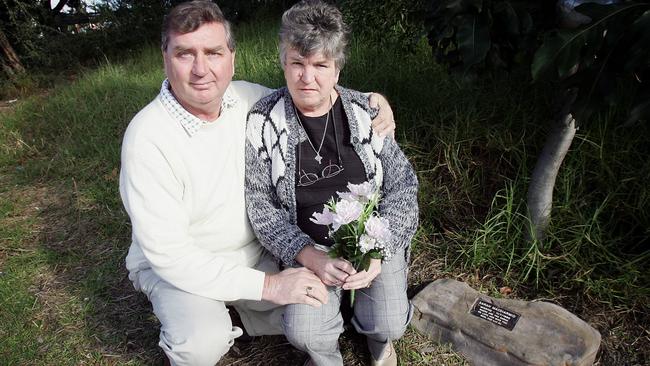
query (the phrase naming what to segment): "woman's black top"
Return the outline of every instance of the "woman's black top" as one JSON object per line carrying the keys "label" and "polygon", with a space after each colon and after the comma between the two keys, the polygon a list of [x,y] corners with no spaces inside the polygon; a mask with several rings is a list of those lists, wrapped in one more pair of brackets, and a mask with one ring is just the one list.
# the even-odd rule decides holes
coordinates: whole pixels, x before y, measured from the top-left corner
{"label": "woman's black top", "polygon": [[348,183],[359,184],[367,180],[362,162],[351,144],[351,134],[347,118],[340,98],[337,99],[332,108],[329,118],[326,133],[320,153],[322,159],[320,164],[315,160],[316,154],[314,149],[318,150],[322,139],[328,114],[317,117],[308,117],[297,111],[303,127],[314,147],[307,141],[298,144],[296,148],[296,193],[297,223],[301,230],[312,238],[316,243],[329,246],[333,244],[332,240],[328,238],[328,227],[315,224],[309,220],[314,212],[322,212],[324,205],[332,198],[338,198],[337,192],[346,192]]}

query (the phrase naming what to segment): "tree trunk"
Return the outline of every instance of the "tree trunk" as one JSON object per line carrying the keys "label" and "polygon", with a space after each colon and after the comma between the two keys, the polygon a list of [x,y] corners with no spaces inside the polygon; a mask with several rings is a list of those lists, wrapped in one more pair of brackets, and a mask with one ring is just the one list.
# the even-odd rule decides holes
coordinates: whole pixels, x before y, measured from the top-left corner
{"label": "tree trunk", "polygon": [[25,70],[18,56],[15,52],[9,41],[2,30],[0,28],[0,50],[2,50],[2,54],[0,54],[0,61],[2,64],[3,69],[9,76],[13,76],[17,74],[25,72]]}
{"label": "tree trunk", "polygon": [[538,159],[532,174],[527,196],[528,211],[531,225],[530,239],[544,240],[550,220],[552,208],[553,192],[557,176],[562,163],[570,147],[576,132],[575,120],[569,111],[575,99],[576,91],[570,91],[565,101],[561,112],[555,124],[549,132],[546,142]]}

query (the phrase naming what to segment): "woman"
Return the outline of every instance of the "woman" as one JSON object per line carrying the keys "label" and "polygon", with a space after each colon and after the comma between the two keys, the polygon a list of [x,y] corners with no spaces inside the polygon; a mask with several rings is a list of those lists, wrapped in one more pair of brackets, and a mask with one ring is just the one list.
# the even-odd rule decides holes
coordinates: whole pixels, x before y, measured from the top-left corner
{"label": "woman", "polygon": [[[372,132],[370,121],[377,112],[369,107],[367,95],[337,85],[340,70],[344,66],[348,32],[339,9],[320,1],[302,1],[284,13],[280,33],[280,58],[287,86],[259,101],[249,114],[247,129],[246,164],[246,192],[248,215],[260,242],[287,266],[303,266],[316,273],[329,290],[329,301],[321,307],[302,305],[288,305],[285,310],[283,327],[287,338],[293,345],[309,354],[308,364],[325,365],[342,365],[342,358],[338,348],[338,337],[344,328],[340,308],[342,290],[357,289],[352,322],[358,332],[366,335],[373,365],[396,365],[396,355],[392,342],[403,335],[412,313],[406,294],[407,265],[410,241],[417,227],[417,180],[414,171],[394,140],[382,138]],[[322,248],[333,244],[327,236],[327,228],[309,221],[314,212],[321,212],[325,203],[339,191],[346,191],[347,182],[357,184],[371,180],[381,191],[380,215],[390,221],[393,240],[386,246],[392,255],[388,261],[373,260],[368,271],[356,271],[347,260],[330,258]]]}

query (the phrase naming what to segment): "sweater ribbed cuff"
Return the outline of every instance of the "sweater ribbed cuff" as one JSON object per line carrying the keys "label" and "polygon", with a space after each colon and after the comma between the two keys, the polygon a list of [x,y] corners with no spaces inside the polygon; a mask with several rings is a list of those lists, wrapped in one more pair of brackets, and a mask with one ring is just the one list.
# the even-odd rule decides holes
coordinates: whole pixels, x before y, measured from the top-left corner
{"label": "sweater ribbed cuff", "polygon": [[260,301],[262,298],[262,294],[264,285],[265,273],[261,271],[251,268],[244,268],[241,274],[241,277],[232,283],[224,284],[234,289],[239,289],[239,294],[238,298],[244,300],[251,300]]}

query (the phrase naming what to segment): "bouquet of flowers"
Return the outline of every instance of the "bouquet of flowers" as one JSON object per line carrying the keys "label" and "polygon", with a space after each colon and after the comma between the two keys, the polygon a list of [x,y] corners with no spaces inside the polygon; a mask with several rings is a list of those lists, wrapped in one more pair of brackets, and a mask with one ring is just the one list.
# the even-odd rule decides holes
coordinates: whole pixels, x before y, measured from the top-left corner
{"label": "bouquet of flowers", "polygon": [[[342,258],[350,261],[356,270],[368,270],[371,259],[387,259],[391,254],[385,250],[385,245],[391,238],[388,220],[379,216],[377,209],[380,198],[379,192],[370,181],[355,185],[348,182],[348,192],[338,192],[338,201],[332,198],[325,206],[322,213],[315,212],[310,220],[316,224],[329,226],[329,237],[335,242],[329,252],[331,258]],[[354,302],[355,291],[351,289],[351,306]]]}

